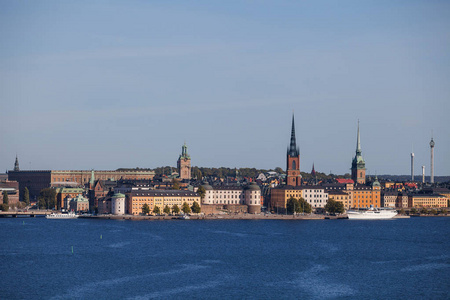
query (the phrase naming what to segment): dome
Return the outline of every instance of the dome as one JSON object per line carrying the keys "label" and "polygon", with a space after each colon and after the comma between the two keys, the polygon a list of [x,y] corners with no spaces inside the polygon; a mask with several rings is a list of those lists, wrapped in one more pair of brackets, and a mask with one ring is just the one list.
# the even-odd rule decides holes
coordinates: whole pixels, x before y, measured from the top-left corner
{"label": "dome", "polygon": [[207,190],[213,190],[213,187],[207,183],[200,185],[203,186],[204,189]]}
{"label": "dome", "polygon": [[259,191],[260,191],[260,190],[259,186],[255,183],[257,182],[254,182],[249,185],[247,187],[248,190]]}
{"label": "dome", "polygon": [[118,193],[114,194],[113,198],[125,198],[125,195],[121,193]]}

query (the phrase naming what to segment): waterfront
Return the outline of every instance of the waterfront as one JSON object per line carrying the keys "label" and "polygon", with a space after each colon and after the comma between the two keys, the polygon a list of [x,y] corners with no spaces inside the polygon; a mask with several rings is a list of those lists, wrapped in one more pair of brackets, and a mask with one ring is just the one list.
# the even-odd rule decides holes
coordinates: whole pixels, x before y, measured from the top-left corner
{"label": "waterfront", "polygon": [[450,218],[418,218],[377,221],[326,220],[171,220],[163,221],[97,220],[82,219],[74,220],[47,220],[43,218],[0,219],[2,230],[2,242],[0,250],[2,265],[2,283],[0,290],[3,299],[83,299],[214,298],[278,299],[301,298],[426,298],[445,299],[449,297],[450,258],[449,250]]}

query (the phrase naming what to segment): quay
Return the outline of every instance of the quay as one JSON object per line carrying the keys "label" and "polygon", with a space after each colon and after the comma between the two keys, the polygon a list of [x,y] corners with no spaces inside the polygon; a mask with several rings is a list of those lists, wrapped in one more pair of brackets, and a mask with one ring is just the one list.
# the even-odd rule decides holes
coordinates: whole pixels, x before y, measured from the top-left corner
{"label": "quay", "polygon": [[51,214],[51,211],[45,211],[34,210],[30,211],[23,212],[15,211],[9,211],[5,212],[1,211],[0,214],[0,218],[11,217],[15,218],[20,217],[43,217],[47,215]]}

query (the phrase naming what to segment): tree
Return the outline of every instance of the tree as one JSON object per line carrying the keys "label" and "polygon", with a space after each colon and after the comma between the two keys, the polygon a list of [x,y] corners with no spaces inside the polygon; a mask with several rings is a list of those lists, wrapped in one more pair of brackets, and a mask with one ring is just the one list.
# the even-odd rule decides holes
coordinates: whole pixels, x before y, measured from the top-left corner
{"label": "tree", "polygon": [[424,207],[420,210],[421,215],[422,214],[428,214],[428,209]]}
{"label": "tree", "polygon": [[142,207],[142,212],[144,215],[148,215],[150,211],[150,208],[148,204],[146,202]]}
{"label": "tree", "polygon": [[430,213],[434,215],[437,215],[438,213],[438,211],[437,210],[433,208],[434,209],[431,209]]}
{"label": "tree", "polygon": [[440,209],[440,213],[446,215],[447,213],[447,209],[443,207]]}
{"label": "tree", "polygon": [[344,213],[345,210],[342,202],[336,201],[332,198],[328,200],[328,201],[324,208],[325,208],[325,210],[331,214],[342,213]]}
{"label": "tree", "polygon": [[301,197],[299,200],[299,206],[300,212],[306,213],[310,213],[312,212],[312,208],[310,204],[303,198]]}
{"label": "tree", "polygon": [[193,213],[199,213],[201,212],[201,208],[199,204],[195,201],[194,201],[192,206],[191,208]]}
{"label": "tree", "polygon": [[171,213],[171,209],[167,204],[164,208],[163,213],[164,211],[164,213],[169,215]]}
{"label": "tree", "polygon": [[400,211],[401,216],[402,215],[405,215],[405,210],[402,208]]}
{"label": "tree", "polygon": [[300,207],[299,203],[297,199],[291,196],[287,201],[286,206],[287,212],[290,213],[299,212]]}
{"label": "tree", "polygon": [[202,186],[200,186],[197,190],[197,192],[201,198],[203,200],[206,194],[206,191],[204,187]]}
{"label": "tree", "polygon": [[179,205],[174,204],[172,207],[172,211],[174,214],[178,214],[180,211],[179,207],[177,206]]}
{"label": "tree", "polygon": [[187,214],[191,213],[191,209],[187,203],[188,202],[184,202],[182,207],[182,211],[186,214]]}
{"label": "tree", "polygon": [[178,180],[176,180],[175,177],[172,181],[172,189],[175,190],[179,190],[180,188],[180,186]]}
{"label": "tree", "polygon": [[30,203],[29,196],[29,191],[27,187],[25,187],[23,191],[23,201],[26,205],[27,207]]}
{"label": "tree", "polygon": [[7,204],[8,206],[9,202],[8,195],[6,190],[4,190],[3,193],[3,204]]}
{"label": "tree", "polygon": [[56,190],[51,188],[46,188],[41,190],[38,199],[38,204],[40,208],[44,208],[51,209],[55,208],[56,204]]}
{"label": "tree", "polygon": [[416,214],[417,212],[417,210],[414,206],[412,209],[411,207],[410,213],[412,214]]}
{"label": "tree", "polygon": [[153,210],[153,213],[156,214],[160,214],[160,208],[157,206],[155,206]]}

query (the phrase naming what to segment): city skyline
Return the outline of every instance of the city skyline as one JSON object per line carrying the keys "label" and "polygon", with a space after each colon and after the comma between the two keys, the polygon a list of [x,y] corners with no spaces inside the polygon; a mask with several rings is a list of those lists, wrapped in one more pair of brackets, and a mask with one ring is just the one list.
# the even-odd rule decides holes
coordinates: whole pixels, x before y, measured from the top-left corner
{"label": "city skyline", "polygon": [[193,166],[214,167],[251,167],[262,169],[285,168],[285,150],[288,145],[292,110],[295,110],[297,143],[300,149],[300,171],[310,173],[313,162],[317,172],[340,174],[349,173],[355,150],[357,120],[360,119],[362,156],[366,162],[367,175],[385,174],[402,175],[411,173],[410,151],[413,143],[416,181],[421,175],[421,166],[426,166],[426,176],[430,174],[430,147],[431,130],[436,144],[434,156],[434,176],[447,176],[450,169],[450,146],[449,123],[446,113],[449,109],[450,45],[450,4],[437,2],[360,3],[354,0],[341,5],[331,2],[305,4],[272,2],[215,4],[207,2],[130,2],[62,3],[49,1],[20,3],[0,1],[0,22],[0,36],[5,43],[0,52],[0,119],[1,125],[0,170],[12,170],[17,153],[21,169],[87,169],[106,170],[128,167],[154,168],[167,165],[175,167],[181,144],[186,140]]}

